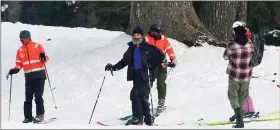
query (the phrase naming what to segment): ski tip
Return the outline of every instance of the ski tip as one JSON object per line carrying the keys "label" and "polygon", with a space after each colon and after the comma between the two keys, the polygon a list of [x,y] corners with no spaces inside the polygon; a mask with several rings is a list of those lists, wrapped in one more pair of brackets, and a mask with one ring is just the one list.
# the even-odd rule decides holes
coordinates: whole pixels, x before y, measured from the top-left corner
{"label": "ski tip", "polygon": [[106,126],[110,126],[103,123],[98,121],[97,124],[99,125]]}

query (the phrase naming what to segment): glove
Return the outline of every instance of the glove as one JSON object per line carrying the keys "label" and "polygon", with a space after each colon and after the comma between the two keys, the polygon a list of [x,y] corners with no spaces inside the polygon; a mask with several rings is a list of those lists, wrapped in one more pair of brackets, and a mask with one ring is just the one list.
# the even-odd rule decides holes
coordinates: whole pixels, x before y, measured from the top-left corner
{"label": "glove", "polygon": [[174,59],[172,59],[171,62],[169,62],[167,66],[173,68],[175,68],[176,64]]}
{"label": "glove", "polygon": [[105,66],[105,71],[115,71],[115,69],[113,65],[109,63]]}
{"label": "glove", "polygon": [[16,74],[21,70],[17,68],[12,68],[14,69],[10,69],[9,73],[10,75],[15,74]]}
{"label": "glove", "polygon": [[45,53],[40,53],[40,60],[41,62],[45,62],[46,60],[46,58]]}
{"label": "glove", "polygon": [[167,62],[163,62],[165,63],[161,63],[162,68],[166,68],[168,64]]}

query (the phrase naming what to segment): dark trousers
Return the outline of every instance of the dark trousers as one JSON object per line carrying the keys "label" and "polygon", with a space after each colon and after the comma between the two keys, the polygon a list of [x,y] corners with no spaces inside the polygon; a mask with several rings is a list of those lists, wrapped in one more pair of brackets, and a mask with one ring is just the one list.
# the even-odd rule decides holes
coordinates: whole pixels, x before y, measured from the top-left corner
{"label": "dark trousers", "polygon": [[138,118],[139,120],[143,120],[143,116],[144,114],[145,118],[151,118],[149,103],[149,95],[150,91],[149,82],[144,82],[141,75],[141,71],[135,70],[134,73],[133,78],[134,76],[133,83],[133,87],[130,94],[130,99],[132,102],[132,110],[133,116]]}
{"label": "dark trousers", "polygon": [[166,97],[166,88],[167,86],[165,82],[167,77],[167,67],[165,68],[160,67],[158,68],[157,77],[157,85],[158,95],[158,99],[165,99]]}
{"label": "dark trousers", "polygon": [[25,118],[30,119],[32,119],[32,105],[33,95],[35,94],[36,111],[36,115],[43,115],[45,111],[44,108],[43,94],[44,90],[45,79],[36,79],[34,80],[26,81],[25,86],[25,95],[24,110],[24,114]]}

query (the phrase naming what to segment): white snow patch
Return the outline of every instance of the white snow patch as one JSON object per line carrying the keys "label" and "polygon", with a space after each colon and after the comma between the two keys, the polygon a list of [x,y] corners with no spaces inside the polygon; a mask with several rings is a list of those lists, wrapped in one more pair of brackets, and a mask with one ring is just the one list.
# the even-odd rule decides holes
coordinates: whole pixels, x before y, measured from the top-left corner
{"label": "white snow patch", "polygon": [[[2,113],[1,122],[4,129],[16,129],[21,128],[25,129],[54,128],[72,129],[109,128],[125,128],[129,129],[144,128],[231,128],[232,125],[209,127],[201,127],[194,124],[198,119],[203,118],[209,121],[227,121],[233,113],[227,97],[227,88],[228,78],[225,72],[228,62],[222,58],[224,50],[223,48],[211,46],[203,43],[203,47],[189,48],[177,41],[170,39],[172,45],[178,58],[178,65],[167,79],[167,95],[166,104],[168,107],[164,113],[154,121],[158,124],[169,125],[164,127],[134,126],[124,126],[116,119],[131,114],[131,103],[129,99],[130,91],[132,87],[132,82],[126,82],[126,67],[122,70],[115,72],[113,77],[108,73],[96,108],[90,125],[88,123],[104,74],[105,76],[104,68],[107,63],[116,63],[121,59],[123,54],[128,47],[127,44],[131,39],[131,37],[122,32],[115,32],[97,29],[54,27],[1,22],[2,29],[1,46],[1,77],[1,107]],[[11,120],[7,122],[8,116],[9,97],[10,81],[4,78],[9,69],[14,67],[16,54],[17,49],[21,46],[18,36],[19,32],[24,29],[29,30],[34,41],[42,44],[50,57],[50,61],[47,64],[48,71],[52,87],[55,87],[54,94],[58,109],[55,110],[48,83],[46,79],[44,98],[46,114],[45,112],[45,118],[56,117],[59,119],[51,123],[44,125],[22,124],[23,114],[24,90],[24,75],[22,69],[18,74],[13,76],[12,100],[11,109]],[[253,100],[256,111],[260,111],[260,113],[268,113],[272,111],[279,110],[279,89],[275,85],[280,83],[257,79],[252,79],[250,86],[250,94]],[[253,75],[257,76],[270,75],[264,78],[279,80],[279,76],[271,75],[274,73],[279,73],[279,47],[266,46],[263,61],[258,67],[254,68]],[[269,122],[251,123],[245,124],[245,128],[279,128],[279,121]],[[97,126],[96,121],[102,121],[117,125],[110,127]],[[152,89],[154,106],[157,106],[157,90],[155,85]],[[173,124],[185,122],[185,125],[177,126]],[[35,113],[35,103],[32,111]]]}

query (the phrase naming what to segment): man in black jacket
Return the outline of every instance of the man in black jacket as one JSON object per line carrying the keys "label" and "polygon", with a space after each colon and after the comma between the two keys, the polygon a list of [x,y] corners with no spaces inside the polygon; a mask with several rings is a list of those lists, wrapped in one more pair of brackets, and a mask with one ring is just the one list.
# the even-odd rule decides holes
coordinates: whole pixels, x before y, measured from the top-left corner
{"label": "man in black jacket", "polygon": [[[129,48],[124,54],[122,59],[118,63],[114,65],[108,63],[105,68],[106,71],[116,71],[122,69],[128,65],[127,74],[127,81],[133,81],[133,87],[130,93],[130,99],[132,102],[132,109],[133,117],[131,120],[127,121],[126,125],[139,125],[143,124],[143,115],[145,116],[144,121],[146,125],[152,125],[154,120],[150,113],[149,100],[150,87],[155,79],[157,70],[157,67],[161,65],[165,59],[164,54],[160,50],[153,46],[145,42],[144,37],[144,33],[141,28],[137,27],[133,33],[133,37],[132,41],[128,43]],[[150,79],[150,84],[148,83]]]}

